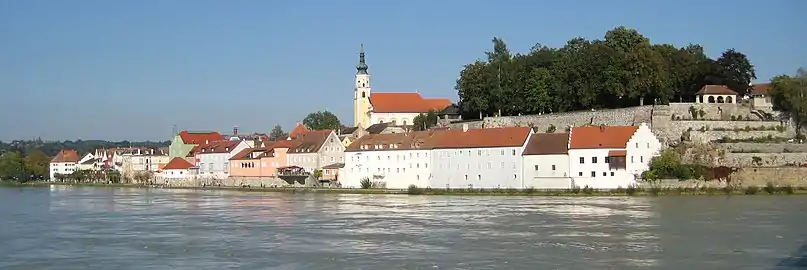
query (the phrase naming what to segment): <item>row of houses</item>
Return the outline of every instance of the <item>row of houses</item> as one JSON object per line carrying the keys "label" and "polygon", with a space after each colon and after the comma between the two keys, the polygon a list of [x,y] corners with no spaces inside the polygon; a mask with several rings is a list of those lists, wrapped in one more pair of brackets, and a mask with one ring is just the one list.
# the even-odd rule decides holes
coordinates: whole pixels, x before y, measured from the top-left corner
{"label": "row of houses", "polygon": [[529,187],[552,189],[588,186],[594,188],[608,188],[627,187],[633,184],[648,167],[652,157],[658,155],[662,145],[646,124],[638,126],[596,126],[574,127],[566,133],[534,133],[530,127],[422,131],[405,133],[369,135],[361,138],[345,149],[345,165],[342,171],[341,184],[346,187],[360,187],[362,181],[369,181],[376,186],[399,189],[414,185],[421,187],[444,188],[525,188]]}
{"label": "row of houses", "polygon": [[593,126],[573,127],[564,133],[535,133],[530,127],[519,127],[476,129],[449,129],[422,131],[360,132],[343,135],[341,130],[309,130],[299,124],[286,138],[274,141],[264,140],[249,140],[233,136],[229,138],[216,132],[193,132],[183,131],[177,134],[168,149],[104,149],[80,158],[75,151],[62,151],[51,163],[51,174],[58,173],[68,174],[74,170],[103,168],[119,170],[125,175],[143,171],[153,172],[155,177],[165,180],[248,178],[256,179],[279,178],[285,172],[310,176],[319,171],[318,178],[337,182],[344,187],[359,188],[365,180],[378,187],[395,188],[406,188],[411,185],[436,188],[569,188],[574,186],[600,188],[628,187],[648,168],[652,156],[658,155],[662,145],[646,124],[636,126]]}

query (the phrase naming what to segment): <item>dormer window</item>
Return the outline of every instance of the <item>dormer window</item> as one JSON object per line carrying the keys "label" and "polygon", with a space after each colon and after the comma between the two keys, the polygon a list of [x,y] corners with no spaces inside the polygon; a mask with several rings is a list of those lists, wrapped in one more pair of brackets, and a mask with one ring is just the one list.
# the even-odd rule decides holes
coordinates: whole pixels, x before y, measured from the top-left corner
{"label": "dormer window", "polygon": [[229,148],[227,147],[226,146],[225,151],[229,152]]}

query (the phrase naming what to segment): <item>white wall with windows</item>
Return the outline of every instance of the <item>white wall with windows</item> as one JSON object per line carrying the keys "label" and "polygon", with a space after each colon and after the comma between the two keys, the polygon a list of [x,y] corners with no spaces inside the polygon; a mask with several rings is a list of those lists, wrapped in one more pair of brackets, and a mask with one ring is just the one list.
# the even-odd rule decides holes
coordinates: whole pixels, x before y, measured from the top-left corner
{"label": "white wall with windows", "polygon": [[229,171],[230,167],[229,160],[231,158],[236,154],[249,147],[249,143],[243,140],[231,148],[226,148],[224,152],[203,152],[196,154],[198,170],[198,174],[199,178],[218,179],[223,179],[229,177]]}
{"label": "white wall with windows", "polygon": [[[430,156],[431,150],[397,150],[393,149],[381,150],[367,149],[370,151],[357,151],[345,152],[345,165],[340,181],[344,187],[359,188],[361,179],[365,177],[372,181],[386,186],[386,188],[397,189],[404,189],[411,185],[422,187],[426,186],[431,176]],[[381,147],[376,145],[367,145],[361,147]]]}
{"label": "white wall with windows", "polygon": [[76,169],[76,164],[78,163],[68,162],[62,162],[58,163],[50,163],[49,170],[50,170],[50,174],[49,178],[52,182],[56,180],[55,175],[58,174],[68,175],[73,173]]}
{"label": "white wall with windows", "polygon": [[524,146],[515,147],[477,148],[445,149],[434,149],[432,160],[432,176],[428,186],[434,188],[522,188],[524,183],[521,176],[522,172],[522,154]]}
{"label": "white wall with windows", "polygon": [[564,154],[549,154],[545,155],[523,155],[523,162],[524,187],[530,187],[540,189],[567,189],[571,187],[571,179],[569,171],[569,156]]}

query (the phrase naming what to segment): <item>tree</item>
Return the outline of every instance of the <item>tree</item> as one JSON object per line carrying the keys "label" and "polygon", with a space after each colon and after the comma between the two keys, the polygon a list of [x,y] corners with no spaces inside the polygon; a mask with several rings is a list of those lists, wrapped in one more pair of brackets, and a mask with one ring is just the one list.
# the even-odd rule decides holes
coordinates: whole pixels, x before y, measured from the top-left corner
{"label": "tree", "polygon": [[153,180],[153,173],[149,171],[140,171],[142,172],[137,172],[133,175],[133,179],[139,184],[149,183],[152,178]]}
{"label": "tree", "polygon": [[105,174],[106,181],[107,181],[110,183],[120,183],[122,178],[120,173],[116,171],[110,170],[109,172],[108,170]]}
{"label": "tree", "polygon": [[43,153],[42,151],[38,150],[33,150],[27,156],[24,161],[26,169],[30,173],[32,178],[38,180],[43,180],[49,177],[49,168],[50,158]]}
{"label": "tree", "polygon": [[288,137],[288,135],[287,133],[283,131],[282,127],[279,125],[275,125],[270,132],[269,137],[269,139],[273,141],[279,139]]}
{"label": "tree", "polygon": [[801,127],[803,127],[807,121],[807,70],[800,68],[797,72],[795,76],[781,75],[777,76],[772,79],[772,88],[770,94],[775,109],[783,111],[788,118],[792,119],[795,125],[795,129],[799,138],[803,137],[801,131]]}
{"label": "tree", "polygon": [[318,179],[322,178],[322,171],[319,169],[315,169],[312,174],[312,177],[317,180],[320,180]]}
{"label": "tree", "polygon": [[30,179],[24,165],[24,160],[22,156],[19,152],[12,151],[3,153],[0,157],[0,180],[23,182],[29,181]]}
{"label": "tree", "polygon": [[743,54],[735,50],[728,50],[717,60],[707,58],[701,45],[691,44],[681,48],[668,44],[652,44],[649,39],[634,29],[620,26],[606,32],[603,39],[589,40],[578,37],[570,39],[562,48],[551,48],[537,44],[526,54],[511,52],[503,39],[496,37],[492,40],[492,49],[486,52],[486,59],[479,59],[464,66],[456,82],[455,88],[459,97],[458,103],[463,119],[474,119],[496,114],[511,115],[557,112],[642,105],[648,102],[693,101],[698,90],[707,84],[726,84],[743,94],[749,83],[755,76],[752,65]]}
{"label": "tree", "polygon": [[723,84],[742,95],[748,94],[750,82],[756,78],[755,70],[753,66],[747,58],[745,54],[738,52],[732,48],[722,53],[721,57],[716,60],[720,70],[723,80]]}
{"label": "tree", "polygon": [[337,116],[330,112],[326,110],[324,111],[319,111],[311,113],[304,118],[303,123],[309,130],[335,130],[340,128],[341,124]]}
{"label": "tree", "polygon": [[421,131],[426,130],[437,125],[438,120],[438,116],[433,110],[429,110],[426,114],[422,113],[416,116],[413,120],[413,126],[414,130]]}

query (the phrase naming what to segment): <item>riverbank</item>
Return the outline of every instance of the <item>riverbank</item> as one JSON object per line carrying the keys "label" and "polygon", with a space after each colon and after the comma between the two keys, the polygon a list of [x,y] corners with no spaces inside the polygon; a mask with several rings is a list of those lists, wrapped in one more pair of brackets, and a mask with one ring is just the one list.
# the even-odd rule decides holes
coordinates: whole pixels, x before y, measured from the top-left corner
{"label": "riverbank", "polygon": [[448,195],[471,196],[699,196],[722,195],[807,195],[807,188],[801,187],[768,185],[763,187],[752,186],[748,187],[725,188],[705,187],[683,187],[675,188],[657,187],[643,188],[639,187],[633,188],[622,188],[610,190],[599,190],[588,188],[578,188],[562,190],[520,189],[442,189],[420,188],[413,187],[408,189],[355,189],[333,188],[303,188],[281,187],[276,188],[266,187],[227,187],[221,186],[189,187],[152,186],[139,184],[73,183],[34,182],[19,183],[13,182],[0,182],[0,185],[21,187],[32,186],[48,186],[52,185],[65,186],[96,187],[147,188],[195,190],[226,190],[248,192],[266,192],[289,193],[359,194],[387,194],[410,195]]}

